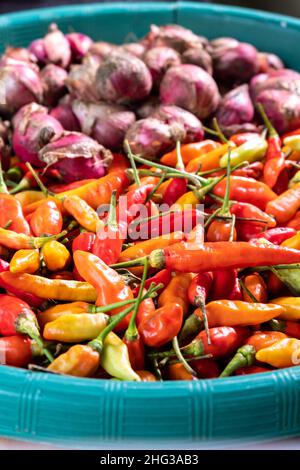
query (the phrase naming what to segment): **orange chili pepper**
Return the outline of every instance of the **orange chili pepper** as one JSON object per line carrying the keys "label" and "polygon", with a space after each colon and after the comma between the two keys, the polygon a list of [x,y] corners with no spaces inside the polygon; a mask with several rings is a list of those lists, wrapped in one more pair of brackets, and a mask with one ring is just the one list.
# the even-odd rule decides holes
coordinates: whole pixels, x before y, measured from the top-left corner
{"label": "orange chili pepper", "polygon": [[[103,306],[120,301],[129,300],[133,299],[133,295],[132,291],[119,274],[108,266],[99,258],[91,253],[80,251],[79,250],[74,253],[74,263],[80,275],[97,290],[97,296],[96,305]],[[118,330],[125,329],[128,325],[130,314],[118,324]],[[111,311],[111,315],[121,312],[124,308],[120,307]]]}
{"label": "orange chili pepper", "polygon": [[48,235],[58,235],[62,231],[63,221],[61,211],[60,211],[56,202],[49,200],[44,200],[41,204],[36,210],[30,220],[30,226],[35,236]]}
{"label": "orange chili pepper", "polygon": [[84,228],[89,231],[95,233],[99,230],[104,227],[104,223],[100,220],[98,215],[96,211],[83,199],[75,195],[67,196],[63,199],[63,206],[66,211]]}
{"label": "orange chili pepper", "polygon": [[[278,305],[272,304],[251,303],[237,300],[236,301],[228,300],[218,300],[210,302],[206,306],[206,312],[208,323],[210,327],[221,326],[248,326],[266,322],[278,316],[284,312],[284,308],[282,307],[278,309]],[[194,312],[203,320],[203,314],[201,309],[198,309]]]}
{"label": "orange chili pepper", "polygon": [[277,331],[257,331],[251,336],[246,340],[246,344],[251,345],[255,348],[256,351],[266,348],[287,337],[287,335],[281,332]]}
{"label": "orange chili pepper", "polygon": [[220,160],[223,155],[228,151],[229,145],[227,144],[222,144],[222,145],[214,149],[207,153],[203,154],[192,160],[187,164],[186,169],[187,172],[192,173],[200,171],[206,171],[214,169],[220,167]]}
{"label": "orange chili pepper", "polygon": [[136,373],[140,378],[142,382],[152,382],[157,381],[156,377],[150,372],[146,370],[137,370]]}
{"label": "orange chili pepper", "polygon": [[283,224],[291,219],[296,213],[300,207],[300,183],[294,184],[294,186],[278,196],[273,200],[269,201],[266,207],[266,212],[274,216],[279,224]]}
{"label": "orange chili pepper", "polygon": [[[222,145],[212,140],[203,140],[205,141],[189,144],[181,145],[180,149],[182,157],[183,163],[186,165],[192,160],[215,149],[216,149]],[[161,159],[161,163],[168,166],[175,167],[177,163],[177,155],[176,149],[164,155]]]}
{"label": "orange chili pepper", "polygon": [[[257,302],[262,303],[266,303],[268,299],[267,287],[262,277],[258,273],[248,275],[243,278],[243,282],[245,286],[256,300]],[[247,292],[243,289],[242,293],[243,295],[243,300],[247,302],[253,302],[253,301]]]}
{"label": "orange chili pepper", "polygon": [[46,198],[46,196],[40,191],[29,190],[27,191],[23,191],[15,195],[15,199],[17,199],[20,203],[22,207],[23,208],[28,205],[35,202],[40,201]]}
{"label": "orange chili pepper", "polygon": [[139,330],[140,333],[145,345],[152,347],[160,347],[172,340],[179,332],[182,326],[183,312],[181,305],[174,303],[168,303],[168,304],[156,310],[154,315],[140,325]]}
{"label": "orange chili pepper", "polygon": [[288,227],[295,229],[297,231],[299,231],[300,229],[300,211],[297,211],[294,215],[289,221],[286,225]]}
{"label": "orange chili pepper", "polygon": [[48,366],[48,370],[59,373],[73,376],[82,377],[91,377],[96,371],[100,364],[100,358],[99,353],[94,350],[90,347],[86,345],[77,344],[73,346],[65,353],[59,356]]}
{"label": "orange chili pepper", "polygon": [[188,290],[194,276],[192,273],[180,273],[173,277],[168,285],[163,291],[160,295],[158,299],[158,306],[161,307],[167,306],[169,304],[178,303],[182,308],[184,317],[187,313],[190,304],[188,294]]}
{"label": "orange chili pepper", "polygon": [[8,194],[0,193],[0,227],[6,227],[8,222],[10,222],[9,227],[12,230],[18,233],[22,233],[26,235],[30,235],[30,228],[28,223],[24,217],[21,204],[14,196]]}
{"label": "orange chili pepper", "polygon": [[193,380],[193,378],[192,374],[187,371],[183,365],[183,364],[178,362],[173,364],[168,365],[165,369],[165,378],[168,380]]}
{"label": "orange chili pepper", "polygon": [[115,153],[114,152],[112,161],[110,165],[107,170],[108,174],[109,174],[122,171],[124,171],[131,166],[130,165],[128,158],[124,155],[120,153]]}
{"label": "orange chili pepper", "polygon": [[50,271],[56,271],[65,269],[71,261],[71,257],[69,252],[67,248],[61,243],[55,240],[49,240],[42,248],[42,256],[46,266]]}
{"label": "orange chili pepper", "polygon": [[82,302],[78,301],[79,302],[73,302],[66,304],[59,304],[49,308],[43,311],[38,311],[38,321],[40,326],[44,326],[46,323],[51,322],[55,320],[59,317],[63,315],[87,313],[93,313],[94,309],[94,306],[86,302]]}

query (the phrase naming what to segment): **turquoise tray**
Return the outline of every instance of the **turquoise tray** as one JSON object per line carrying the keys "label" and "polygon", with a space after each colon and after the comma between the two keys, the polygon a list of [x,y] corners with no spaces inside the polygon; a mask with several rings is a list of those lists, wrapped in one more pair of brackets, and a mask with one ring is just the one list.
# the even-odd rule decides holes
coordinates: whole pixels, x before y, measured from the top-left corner
{"label": "turquoise tray", "polygon": [[[170,440],[178,440],[176,447],[207,443],[209,447],[215,441],[251,439],[255,441],[300,435],[300,366],[270,373],[216,380],[204,380],[192,382],[136,383],[89,379],[78,379],[28,371],[2,366],[0,370],[0,435],[14,438],[57,443],[64,445],[102,447],[107,442],[118,447],[121,441],[129,442],[141,439],[144,444],[157,440],[162,445]],[[9,44],[26,45],[32,40],[44,34],[50,21],[56,21],[64,31],[76,30],[85,32],[96,39],[119,42],[131,41],[145,33],[151,24],[178,23],[208,37],[232,36],[251,42],[262,50],[277,52],[290,67],[300,69],[298,46],[300,42],[300,20],[246,9],[190,3],[168,3],[120,4],[74,6],[36,10],[0,16],[0,49]]]}

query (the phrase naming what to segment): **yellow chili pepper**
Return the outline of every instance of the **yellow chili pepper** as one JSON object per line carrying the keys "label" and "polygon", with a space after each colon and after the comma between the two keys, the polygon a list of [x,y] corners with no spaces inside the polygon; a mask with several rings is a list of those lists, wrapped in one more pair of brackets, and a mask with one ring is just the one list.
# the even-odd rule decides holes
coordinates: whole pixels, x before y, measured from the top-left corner
{"label": "yellow chili pepper", "polygon": [[267,348],[262,349],[256,353],[256,358],[258,361],[266,363],[278,368],[288,367],[300,364],[300,340],[292,338],[286,338],[277,342],[271,346]]}
{"label": "yellow chili pepper", "polygon": [[99,366],[100,362],[99,354],[88,346],[79,344],[73,346],[65,353],[59,356],[49,365],[47,369],[51,371],[63,374],[80,377],[91,377],[96,371]]}
{"label": "yellow chili pepper", "polygon": [[98,215],[96,211],[83,199],[76,195],[66,196],[63,200],[63,207],[82,227],[91,232],[95,232],[96,233],[99,229],[104,227],[104,223],[100,220]]}
{"label": "yellow chili pepper", "polygon": [[278,318],[286,320],[295,321],[296,321],[300,320],[300,297],[292,297],[285,296],[287,297],[281,297],[274,299],[272,299],[272,303],[275,304],[282,306],[284,308],[284,312],[281,313]]}
{"label": "yellow chili pepper", "polygon": [[[246,142],[235,149],[231,150],[230,157],[230,165],[233,166],[246,161],[250,163],[263,159],[266,153],[268,146],[266,139],[258,135],[257,137],[254,137]],[[228,162],[229,154],[229,150],[220,160],[220,165],[222,168],[226,168]]]}
{"label": "yellow chili pepper", "polygon": [[28,191],[23,191],[19,193],[15,194],[15,198],[21,203],[22,207],[23,207],[32,203],[42,200],[46,198],[46,196],[40,191],[26,190]]}
{"label": "yellow chili pepper", "polygon": [[38,250],[30,249],[21,249],[16,252],[13,256],[10,262],[10,272],[15,273],[27,273],[32,274],[36,272],[40,267],[40,258]]}
{"label": "yellow chili pepper", "polygon": [[188,288],[194,276],[192,273],[177,273],[171,280],[167,287],[163,291],[159,297],[158,302],[158,307],[162,307],[170,303],[176,303],[182,306],[183,314],[186,315],[188,311],[189,305],[188,292]]}
{"label": "yellow chili pepper", "polygon": [[47,268],[51,271],[56,271],[65,269],[69,263],[71,259],[70,253],[66,247],[61,243],[55,240],[51,240],[45,244],[42,249],[42,256]]}
{"label": "yellow chili pepper", "polygon": [[41,298],[48,299],[52,299],[64,301],[75,301],[79,300],[94,303],[97,298],[97,291],[89,284],[90,283],[70,280],[54,279],[50,279],[35,275],[24,273],[26,274],[14,274],[8,271],[0,273],[0,276],[7,285],[11,285],[17,289],[33,294]]}
{"label": "yellow chili pepper", "polygon": [[[186,167],[186,171],[192,173],[200,171],[206,171],[214,169],[220,167],[220,160],[223,155],[228,151],[229,145],[227,144],[223,144],[215,149],[192,160],[188,163]],[[230,146],[234,145],[232,142]]]}
{"label": "yellow chili pepper", "polygon": [[281,246],[285,246],[291,248],[299,250],[300,248],[300,231],[298,231],[294,236],[287,239],[282,243],[281,242]]}
{"label": "yellow chili pepper", "polygon": [[76,343],[77,342],[91,340],[97,337],[100,333],[107,325],[109,317],[103,313],[93,314],[83,313],[79,315],[66,314],[59,317],[55,320],[46,324],[44,328],[43,337],[48,340]]}
{"label": "yellow chili pepper", "polygon": [[199,199],[196,196],[193,191],[189,191],[180,197],[179,198],[172,207],[172,209],[175,208],[178,210],[185,210],[187,207],[187,205],[191,206],[191,208],[195,208],[199,203]]}
{"label": "yellow chili pepper", "polygon": [[65,304],[59,304],[49,308],[43,311],[38,311],[37,316],[39,324],[42,327],[47,323],[51,322],[55,320],[59,317],[63,315],[70,314],[93,313],[92,311],[95,307],[95,306],[86,302],[72,302]]}

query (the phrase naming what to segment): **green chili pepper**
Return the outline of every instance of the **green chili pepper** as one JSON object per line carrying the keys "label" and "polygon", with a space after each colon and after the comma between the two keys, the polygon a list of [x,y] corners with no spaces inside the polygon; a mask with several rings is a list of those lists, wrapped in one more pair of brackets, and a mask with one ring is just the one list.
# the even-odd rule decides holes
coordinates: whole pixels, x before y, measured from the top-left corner
{"label": "green chili pepper", "polygon": [[232,152],[227,152],[220,160],[220,166],[223,168],[227,167],[227,164],[229,157],[230,159],[231,166],[233,166],[246,161],[250,163],[263,159],[267,150],[268,146],[266,139],[260,136],[257,136],[238,147],[230,150]]}
{"label": "green chili pepper", "polygon": [[256,350],[252,345],[245,345],[238,349],[235,355],[227,365],[219,377],[227,377],[232,375],[238,368],[250,366],[254,363],[255,358]]}

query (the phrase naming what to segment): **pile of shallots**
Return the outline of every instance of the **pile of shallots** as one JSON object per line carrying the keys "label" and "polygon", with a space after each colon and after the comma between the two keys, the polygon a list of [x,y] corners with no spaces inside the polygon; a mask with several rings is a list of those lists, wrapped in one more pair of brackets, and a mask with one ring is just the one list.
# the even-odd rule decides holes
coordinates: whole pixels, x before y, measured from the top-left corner
{"label": "pile of shallots", "polygon": [[280,133],[292,130],[300,126],[300,74],[285,68],[280,58],[273,54],[258,52],[255,47],[232,38],[221,38],[210,41],[178,25],[152,26],[149,33],[140,41],[119,46],[104,42],[95,42],[86,35],[78,33],[64,34],[53,23],[44,38],[36,39],[27,49],[8,47],[0,59],[0,75],[1,95],[0,112],[3,119],[0,123],[0,150],[3,166],[11,144],[14,153],[24,162],[30,162],[34,167],[56,170],[67,183],[78,179],[102,177],[112,158],[112,151],[121,150],[126,138],[133,152],[149,158],[156,158],[175,147],[176,141],[187,143],[203,140],[203,122],[207,125],[215,115],[222,130],[227,136],[240,131],[257,131],[255,104],[260,102],[274,125]]}

